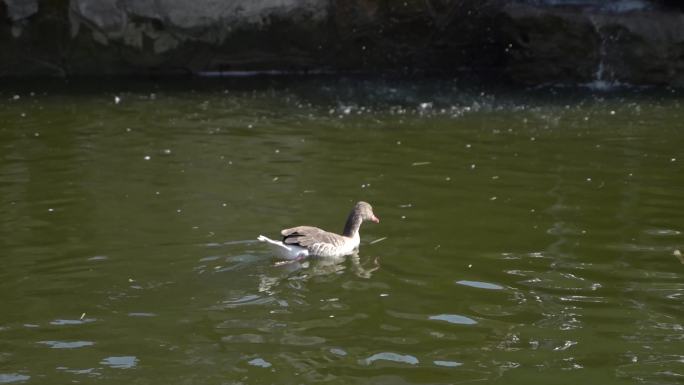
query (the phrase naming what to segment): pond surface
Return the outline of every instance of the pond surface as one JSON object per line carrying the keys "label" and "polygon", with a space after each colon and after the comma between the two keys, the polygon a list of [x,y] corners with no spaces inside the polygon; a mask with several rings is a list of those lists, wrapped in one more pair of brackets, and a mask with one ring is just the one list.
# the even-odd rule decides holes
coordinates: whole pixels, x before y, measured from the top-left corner
{"label": "pond surface", "polygon": [[[512,384],[676,384],[684,379],[684,151],[684,111],[679,90],[628,90],[605,93],[569,89],[509,91],[462,86],[448,80],[392,81],[310,79],[256,80],[243,81],[5,85],[0,98],[0,383],[197,384],[442,384],[465,383]],[[260,234],[276,238],[281,228],[305,223],[341,232],[348,211],[358,199],[372,203],[381,223],[363,225],[360,254],[342,259],[279,264],[255,238]]]}

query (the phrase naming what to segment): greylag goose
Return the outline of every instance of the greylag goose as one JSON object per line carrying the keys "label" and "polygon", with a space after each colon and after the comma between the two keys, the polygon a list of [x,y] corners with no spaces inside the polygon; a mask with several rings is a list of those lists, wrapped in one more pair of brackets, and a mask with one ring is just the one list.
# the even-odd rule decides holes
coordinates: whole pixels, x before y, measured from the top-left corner
{"label": "greylag goose", "polygon": [[359,230],[363,221],[371,221],[379,224],[379,220],[374,214],[371,205],[365,202],[357,202],[348,217],[342,235],[325,231],[319,228],[308,226],[300,226],[281,230],[282,241],[276,241],[260,235],[257,239],[268,244],[276,256],[287,259],[302,259],[309,256],[332,257],[339,257],[351,254],[358,249],[360,242]]}

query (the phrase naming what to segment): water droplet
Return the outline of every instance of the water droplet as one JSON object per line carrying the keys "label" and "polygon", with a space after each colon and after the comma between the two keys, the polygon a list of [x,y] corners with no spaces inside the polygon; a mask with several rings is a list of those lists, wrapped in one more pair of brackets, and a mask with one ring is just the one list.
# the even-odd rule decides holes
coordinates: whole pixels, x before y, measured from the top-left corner
{"label": "water droplet", "polygon": [[149,160],[152,158],[149,156],[144,156],[144,160]]}
{"label": "water droplet", "polygon": [[421,110],[425,110],[430,109],[433,107],[433,103],[431,102],[423,102],[422,104],[421,102],[419,106]]}

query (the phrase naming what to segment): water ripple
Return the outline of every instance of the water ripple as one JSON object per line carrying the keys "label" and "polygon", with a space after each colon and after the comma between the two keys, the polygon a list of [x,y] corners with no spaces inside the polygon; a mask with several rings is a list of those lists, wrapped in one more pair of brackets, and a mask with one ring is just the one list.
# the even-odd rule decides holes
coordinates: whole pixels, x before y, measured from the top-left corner
{"label": "water ripple", "polygon": [[602,286],[600,283],[591,281],[568,272],[554,271],[539,272],[529,271],[510,271],[507,273],[527,277],[529,278],[518,283],[531,287],[555,290],[590,291],[596,290]]}
{"label": "water ripple", "polygon": [[314,336],[301,336],[292,334],[288,334],[280,339],[280,343],[285,345],[302,346],[306,346],[322,344],[326,342],[326,339],[320,337]]}
{"label": "water ripple", "polygon": [[403,363],[412,365],[416,365],[420,362],[417,358],[411,355],[404,355],[396,353],[390,352],[382,352],[373,355],[361,361],[362,364],[369,365],[376,361],[390,361],[399,363]]}
{"label": "water ripple", "polygon": [[101,361],[100,360],[100,364],[108,366],[112,368],[121,369],[130,369],[136,367],[138,362],[138,358],[134,356],[112,356],[106,358]]}
{"label": "water ripple", "polygon": [[60,326],[65,325],[78,325],[90,323],[94,322],[97,320],[94,318],[86,318],[82,319],[57,319],[50,322],[51,325],[56,325]]}
{"label": "water ripple", "polygon": [[31,377],[31,376],[15,373],[8,373],[4,374],[0,373],[0,383],[4,384],[5,383],[11,383],[28,381]]}
{"label": "water ripple", "polygon": [[246,294],[236,299],[230,300],[226,300],[222,301],[221,305],[217,306],[217,308],[233,308],[242,306],[255,305],[263,305],[275,302],[277,302],[276,298],[266,296],[262,296],[255,294]]}
{"label": "water ripple", "polygon": [[470,325],[477,324],[477,321],[465,316],[454,314],[442,314],[438,315],[430,316],[428,318],[431,320],[435,320],[444,321],[453,324]]}
{"label": "water ripple", "polygon": [[648,229],[644,230],[644,233],[649,235],[658,236],[668,237],[680,235],[681,231],[670,229],[660,228],[662,229],[654,228],[650,228],[652,229]]}
{"label": "water ripple", "polygon": [[95,345],[95,343],[91,341],[40,341],[37,343],[47,345],[54,349],[72,349]]}
{"label": "water ripple", "polygon": [[273,365],[269,362],[261,358],[256,358],[249,361],[248,362],[249,365],[264,368],[268,368],[272,366]]}
{"label": "water ripple", "polygon": [[437,366],[448,367],[458,367],[463,365],[463,363],[454,361],[446,361],[440,360],[436,360],[432,362]]}
{"label": "water ripple", "polygon": [[78,374],[84,374],[93,376],[97,376],[101,374],[97,372],[96,373],[96,368],[78,369],[74,369],[66,367],[61,366],[56,368],[57,370],[61,370],[69,373]]}
{"label": "water ripple", "polygon": [[461,281],[456,281],[456,284],[477,288],[491,290],[500,290],[504,289],[504,287],[496,284],[485,282],[477,281],[463,280],[459,280]]}
{"label": "water ripple", "polygon": [[258,334],[247,333],[243,334],[238,334],[221,337],[221,342],[232,343],[237,343],[262,344],[266,342],[266,340],[264,336]]}

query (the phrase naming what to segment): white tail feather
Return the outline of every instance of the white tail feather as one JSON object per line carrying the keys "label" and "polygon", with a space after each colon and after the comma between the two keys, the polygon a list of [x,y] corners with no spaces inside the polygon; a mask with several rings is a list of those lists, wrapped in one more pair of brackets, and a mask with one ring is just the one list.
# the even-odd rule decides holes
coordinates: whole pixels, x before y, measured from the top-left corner
{"label": "white tail feather", "polygon": [[265,236],[261,235],[256,239],[267,244],[271,249],[274,254],[279,257],[287,259],[293,259],[308,255],[309,254],[307,249],[302,247],[296,246],[287,246],[282,242],[273,240]]}
{"label": "white tail feather", "polygon": [[291,248],[287,246],[280,241],[276,241],[262,235],[258,235],[260,236],[256,239],[260,241],[268,243],[270,245],[285,249],[286,250],[290,252]]}

